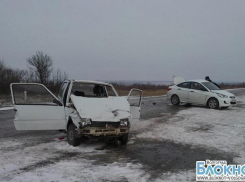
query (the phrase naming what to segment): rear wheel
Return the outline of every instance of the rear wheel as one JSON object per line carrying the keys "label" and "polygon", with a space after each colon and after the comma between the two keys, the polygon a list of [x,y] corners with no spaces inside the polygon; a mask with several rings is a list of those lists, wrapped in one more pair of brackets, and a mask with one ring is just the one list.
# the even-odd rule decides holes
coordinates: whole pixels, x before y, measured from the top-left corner
{"label": "rear wheel", "polygon": [[217,99],[216,98],[212,98],[208,100],[207,106],[211,109],[217,109],[219,107],[219,103]]}
{"label": "rear wheel", "polygon": [[68,126],[67,135],[67,139],[69,144],[75,147],[78,146],[79,146],[81,140],[80,138],[76,138],[75,132],[78,132],[74,129],[76,129],[76,127],[73,123]]}
{"label": "rear wheel", "polygon": [[171,98],[171,103],[174,105],[179,105],[180,104],[180,100],[178,96],[177,95],[173,95]]}
{"label": "rear wheel", "polygon": [[126,133],[128,134],[123,134],[123,136],[119,139],[122,145],[126,145],[128,141],[128,135],[130,134]]}

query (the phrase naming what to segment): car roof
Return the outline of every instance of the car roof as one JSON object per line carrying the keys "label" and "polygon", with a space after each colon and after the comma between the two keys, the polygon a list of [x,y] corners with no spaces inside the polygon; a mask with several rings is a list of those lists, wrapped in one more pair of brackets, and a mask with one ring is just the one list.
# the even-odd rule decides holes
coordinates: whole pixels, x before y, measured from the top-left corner
{"label": "car roof", "polygon": [[[111,84],[104,82],[97,81],[87,80],[70,80],[73,82],[87,83],[95,84],[108,85],[110,86]],[[67,81],[67,80],[66,79],[66,81]]]}

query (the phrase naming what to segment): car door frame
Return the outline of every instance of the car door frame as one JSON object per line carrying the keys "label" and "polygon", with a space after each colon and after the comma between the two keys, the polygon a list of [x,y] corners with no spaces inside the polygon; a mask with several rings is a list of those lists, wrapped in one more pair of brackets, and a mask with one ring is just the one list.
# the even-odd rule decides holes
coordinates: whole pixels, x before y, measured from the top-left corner
{"label": "car door frame", "polygon": [[[12,101],[16,114],[14,122],[16,130],[61,130],[66,128],[65,125],[65,112],[63,103],[44,85],[39,83],[12,83],[10,86]],[[56,101],[56,105],[40,104],[20,104],[16,103],[14,94],[13,85],[37,85],[43,87]],[[47,118],[44,117],[47,116]]]}
{"label": "car door frame", "polygon": [[140,98],[138,106],[136,106],[130,105],[130,104],[129,102],[130,107],[130,112],[133,119],[139,119],[140,117],[141,111],[141,107],[142,97],[143,93],[142,90],[133,88],[134,89],[131,89],[127,97],[128,103],[129,101],[129,98],[130,96],[133,91],[137,91],[140,92]]}

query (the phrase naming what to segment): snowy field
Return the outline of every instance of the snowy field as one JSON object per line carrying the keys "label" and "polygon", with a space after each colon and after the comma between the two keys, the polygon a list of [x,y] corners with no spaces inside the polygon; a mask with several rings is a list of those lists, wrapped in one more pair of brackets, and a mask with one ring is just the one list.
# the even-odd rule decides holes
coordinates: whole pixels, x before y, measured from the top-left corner
{"label": "snowy field", "polygon": [[[219,157],[229,158],[231,163],[238,164],[238,163],[245,164],[245,97],[241,95],[238,99],[238,105],[228,109],[216,110],[212,110],[202,107],[189,107],[180,111],[176,114],[172,115],[164,114],[160,117],[147,120],[142,120],[132,124],[132,135],[129,143],[127,147],[117,146],[108,146],[103,143],[97,142],[90,144],[85,143],[76,148],[72,147],[68,145],[66,139],[60,141],[58,138],[65,135],[61,133],[56,133],[46,136],[37,136],[11,137],[0,139],[0,181],[195,181],[195,167],[179,169],[167,170],[159,165],[158,175],[154,175],[147,167],[148,163],[142,162],[131,157],[125,154],[133,148],[141,147],[146,141],[149,143],[158,142],[162,145],[178,146],[178,145],[191,147],[181,155],[187,155],[192,150],[195,152],[200,149],[209,151],[214,154],[219,153]],[[153,147],[149,156],[158,155]],[[135,153],[140,152],[135,149]]]}

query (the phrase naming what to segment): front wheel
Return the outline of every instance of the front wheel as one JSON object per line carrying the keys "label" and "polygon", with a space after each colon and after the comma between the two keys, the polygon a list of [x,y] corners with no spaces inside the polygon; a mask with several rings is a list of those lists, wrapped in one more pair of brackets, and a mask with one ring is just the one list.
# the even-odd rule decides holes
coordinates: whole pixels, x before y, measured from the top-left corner
{"label": "front wheel", "polygon": [[80,140],[80,138],[76,138],[75,133],[76,132],[78,132],[74,129],[76,129],[76,127],[73,123],[68,126],[67,135],[67,139],[69,144],[75,147],[78,146],[79,146],[81,138]]}
{"label": "front wheel", "polygon": [[219,103],[217,99],[216,98],[213,98],[209,99],[209,100],[207,104],[207,106],[211,109],[217,109],[219,107]]}
{"label": "front wheel", "polygon": [[122,145],[126,145],[128,141],[128,135],[130,134],[126,133],[128,134],[123,134],[123,136],[118,140],[120,140]]}
{"label": "front wheel", "polygon": [[174,105],[179,105],[180,104],[180,100],[178,96],[177,95],[173,95],[171,98],[171,103]]}

